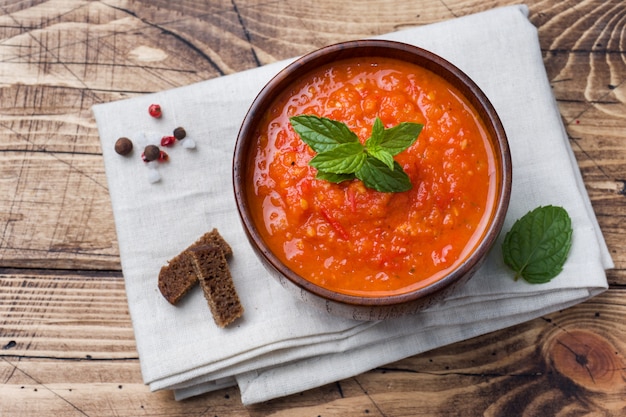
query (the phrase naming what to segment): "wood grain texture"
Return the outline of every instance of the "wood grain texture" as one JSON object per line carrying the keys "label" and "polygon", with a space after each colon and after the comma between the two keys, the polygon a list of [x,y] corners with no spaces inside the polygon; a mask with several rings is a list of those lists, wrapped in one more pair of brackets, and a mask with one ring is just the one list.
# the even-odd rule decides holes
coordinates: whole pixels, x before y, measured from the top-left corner
{"label": "wood grain texture", "polygon": [[96,124],[90,109],[96,104],[198,82],[288,58],[334,42],[372,36],[412,26],[428,24],[518,2],[513,0],[364,0],[303,2],[299,1],[208,0],[156,1],[122,0],[35,0],[0,2],[0,416],[114,416],[300,416],[626,416],[626,227],[626,35],[626,4],[620,0],[529,0],[530,20],[537,26],[545,65],[584,183],[617,268],[609,272],[610,291],[583,304],[504,330],[421,354],[321,388],[244,409],[236,389],[227,389],[177,403],[169,392],[151,393],[142,382],[121,272],[118,248]]}

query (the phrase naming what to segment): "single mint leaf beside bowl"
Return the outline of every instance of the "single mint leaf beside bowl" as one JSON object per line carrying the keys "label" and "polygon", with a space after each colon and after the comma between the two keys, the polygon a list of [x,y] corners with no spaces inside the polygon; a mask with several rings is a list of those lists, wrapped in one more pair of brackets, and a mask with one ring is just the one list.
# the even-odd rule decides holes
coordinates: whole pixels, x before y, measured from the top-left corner
{"label": "single mint leaf beside bowl", "polygon": [[562,270],[570,250],[572,242],[572,231],[571,220],[566,210],[561,207],[548,205],[537,207],[516,221],[505,237],[502,247],[505,264],[515,271],[515,280],[521,277],[529,283],[544,283],[548,282],[558,275]]}

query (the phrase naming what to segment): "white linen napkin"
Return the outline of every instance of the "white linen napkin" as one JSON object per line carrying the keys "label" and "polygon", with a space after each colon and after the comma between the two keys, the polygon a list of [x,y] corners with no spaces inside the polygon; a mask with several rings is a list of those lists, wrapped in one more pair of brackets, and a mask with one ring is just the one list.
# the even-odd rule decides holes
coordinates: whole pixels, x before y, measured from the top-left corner
{"label": "white linen napkin", "polygon": [[[282,62],[172,90],[126,100],[94,106],[112,203],[129,306],[144,380],[152,390],[174,389],[177,400],[238,383],[244,405],[259,402],[326,384],[434,348],[514,325],[586,300],[608,288],[604,270],[613,267],[575,161],[544,69],[536,30],[528,20],[526,6],[510,6],[435,24],[391,33],[380,37],[414,44],[441,55],[472,77],[492,101],[502,120],[510,142],[514,174],[511,203],[503,230],[508,230],[516,219],[540,205],[561,205],[570,213],[574,229],[572,250],[563,272],[548,284],[534,285],[512,280],[512,273],[503,264],[500,246],[504,233],[475,277],[445,301],[417,315],[380,322],[359,322],[331,316],[302,304],[271,279],[249,246],[238,218],[232,189],[231,162],[237,132],[249,105],[266,82],[289,62]],[[177,307],[169,305],[157,290],[157,277],[161,266],[211,228],[216,226],[235,251],[230,267],[246,314],[226,330],[215,327],[200,289],[191,292]],[[154,184],[148,181],[149,170],[139,156],[146,143],[167,134],[182,125],[198,147],[188,150],[179,145],[167,149],[170,159],[156,168],[162,179]],[[126,158],[114,153],[115,140],[125,135],[135,142],[134,154]],[[158,120],[147,115],[151,103],[160,103],[164,115]]]}

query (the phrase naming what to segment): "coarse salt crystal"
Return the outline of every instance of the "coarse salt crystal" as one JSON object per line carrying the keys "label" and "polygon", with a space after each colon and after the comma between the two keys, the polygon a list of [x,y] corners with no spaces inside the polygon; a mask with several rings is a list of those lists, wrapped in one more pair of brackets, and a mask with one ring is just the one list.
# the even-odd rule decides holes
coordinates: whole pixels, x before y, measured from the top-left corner
{"label": "coarse salt crystal", "polygon": [[151,183],[155,183],[161,180],[161,176],[158,170],[154,167],[148,167],[148,181]]}
{"label": "coarse salt crystal", "polygon": [[185,139],[181,141],[182,146],[187,149],[193,149],[197,146],[196,145],[195,141],[191,138],[185,138]]}

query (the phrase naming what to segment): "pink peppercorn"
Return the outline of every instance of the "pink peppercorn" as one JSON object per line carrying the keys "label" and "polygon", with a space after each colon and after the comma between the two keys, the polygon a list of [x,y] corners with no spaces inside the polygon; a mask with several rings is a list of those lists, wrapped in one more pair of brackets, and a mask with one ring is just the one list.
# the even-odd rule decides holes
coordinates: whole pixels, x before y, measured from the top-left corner
{"label": "pink peppercorn", "polygon": [[160,118],[162,115],[162,110],[160,105],[158,104],[151,104],[148,109],[150,116],[151,116],[155,118]]}
{"label": "pink peppercorn", "polygon": [[161,146],[171,146],[175,143],[176,139],[174,136],[163,136],[161,139],[161,143],[160,141]]}

